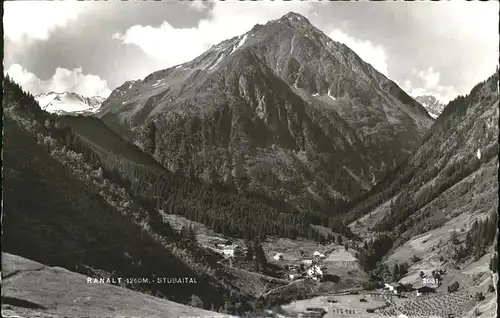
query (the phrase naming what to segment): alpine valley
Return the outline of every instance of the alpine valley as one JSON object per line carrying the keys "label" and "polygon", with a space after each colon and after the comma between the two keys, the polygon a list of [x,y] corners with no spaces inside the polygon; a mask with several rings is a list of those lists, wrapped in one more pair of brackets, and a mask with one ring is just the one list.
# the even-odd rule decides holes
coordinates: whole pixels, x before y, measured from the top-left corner
{"label": "alpine valley", "polygon": [[[4,177],[3,252],[2,314],[27,317],[106,317],[110,316],[181,317],[368,317],[494,317],[496,311],[498,174],[499,70],[468,93],[441,107],[432,95],[414,99],[343,43],[335,42],[300,15],[292,12],[213,46],[192,61],[155,72],[140,80],[124,82],[103,101],[98,97],[86,98],[74,93],[50,93],[34,97],[8,76],[4,80]],[[194,284],[160,284],[155,282],[187,278]],[[100,285],[84,283],[89,277],[118,283]],[[125,277],[144,278],[140,281],[119,280]]]}

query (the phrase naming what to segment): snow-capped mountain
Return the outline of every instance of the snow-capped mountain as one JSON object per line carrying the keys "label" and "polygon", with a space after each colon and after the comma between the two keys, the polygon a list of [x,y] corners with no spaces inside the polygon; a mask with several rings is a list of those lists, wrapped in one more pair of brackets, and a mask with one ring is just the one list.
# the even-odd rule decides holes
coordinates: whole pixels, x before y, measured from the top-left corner
{"label": "snow-capped mountain", "polygon": [[62,114],[78,114],[89,115],[97,112],[105,99],[102,96],[86,97],[76,93],[68,92],[59,93],[55,92],[50,92],[48,93],[40,94],[35,97],[41,108],[51,113]]}
{"label": "snow-capped mountain", "polygon": [[437,118],[439,115],[443,110],[445,106],[445,104],[444,104],[431,95],[423,95],[415,98],[421,105],[425,107],[425,108],[428,112],[433,118]]}

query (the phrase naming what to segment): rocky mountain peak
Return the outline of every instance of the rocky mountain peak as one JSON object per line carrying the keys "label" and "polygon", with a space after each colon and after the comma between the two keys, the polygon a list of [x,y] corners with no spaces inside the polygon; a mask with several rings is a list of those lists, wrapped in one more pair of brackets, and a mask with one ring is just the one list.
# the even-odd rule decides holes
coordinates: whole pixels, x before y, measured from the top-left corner
{"label": "rocky mountain peak", "polygon": [[[422,106],[406,94],[394,83],[378,72],[346,46],[332,40],[300,14],[292,12],[263,25],[256,25],[248,32],[219,43],[191,61],[152,73],[140,81],[125,83],[113,92],[96,115],[118,134],[141,147],[169,170],[207,180],[212,179],[241,191],[252,191],[306,210],[328,209],[329,205],[350,200],[354,193],[361,193],[380,178],[387,169],[395,166],[412,150],[433,121]],[[269,192],[275,188],[283,189],[277,192]]]}
{"label": "rocky mountain peak", "polygon": [[311,25],[308,19],[305,17],[297,13],[293,12],[288,12],[288,13],[281,17],[281,18],[277,20],[281,22],[286,22],[290,23],[295,26],[306,25]]}

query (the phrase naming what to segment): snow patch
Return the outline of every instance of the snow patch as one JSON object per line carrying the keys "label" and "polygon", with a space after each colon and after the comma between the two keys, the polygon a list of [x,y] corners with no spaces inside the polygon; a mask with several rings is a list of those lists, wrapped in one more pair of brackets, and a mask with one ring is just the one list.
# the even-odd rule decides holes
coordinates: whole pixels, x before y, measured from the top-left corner
{"label": "snow patch", "polygon": [[345,138],[351,146],[353,146],[353,142],[349,135],[346,135]]}
{"label": "snow patch", "polygon": [[164,79],[160,80],[156,80],[158,81],[156,83],[151,86],[153,87],[158,87],[158,86],[163,84],[164,80]]}
{"label": "snow patch", "polygon": [[265,113],[262,105],[263,103],[264,96],[262,96],[259,101],[259,103],[256,109],[256,115],[261,119],[263,119],[265,115]]}
{"label": "snow patch", "polygon": [[239,48],[244,44],[247,38],[247,34],[244,34],[240,40],[240,41],[237,46],[235,46],[232,50],[230,54],[231,54]]}
{"label": "snow patch", "polygon": [[320,95],[317,93],[315,93],[311,96],[316,97]]}
{"label": "snow patch", "polygon": [[215,64],[210,67],[210,69],[214,69],[222,60],[225,56],[225,54],[221,54],[221,55],[215,63]]}
{"label": "snow patch", "polygon": [[327,93],[328,97],[329,97],[333,100],[335,101],[337,99],[335,97],[331,96],[330,90],[328,90],[328,95]]}
{"label": "snow patch", "polygon": [[57,94],[53,92],[50,93],[46,95],[40,95],[40,97],[37,97],[37,100],[41,107],[48,105],[56,96],[57,98]]}
{"label": "snow patch", "polygon": [[478,159],[481,159],[481,152],[479,148],[478,147],[476,155]]}

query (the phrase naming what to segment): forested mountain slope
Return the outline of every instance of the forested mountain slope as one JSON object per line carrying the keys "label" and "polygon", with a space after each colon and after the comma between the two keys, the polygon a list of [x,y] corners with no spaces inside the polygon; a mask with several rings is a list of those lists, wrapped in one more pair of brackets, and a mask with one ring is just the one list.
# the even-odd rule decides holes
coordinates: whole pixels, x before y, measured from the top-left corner
{"label": "forested mountain slope", "polygon": [[[126,287],[182,303],[188,303],[194,298],[199,300],[195,305],[235,312],[249,310],[249,295],[240,295],[223,272],[217,272],[217,263],[220,257],[199,247],[190,228],[175,232],[150,202],[142,199],[138,190],[134,190],[126,180],[118,176],[115,170],[107,170],[110,164],[125,161],[109,155],[107,159],[67,126],[56,116],[43,111],[32,96],[25,92],[8,78],[4,82],[4,136],[3,251],[25,257],[52,266],[59,266],[91,276],[104,277],[147,277],[151,279],[149,283],[126,284]],[[198,284],[156,284],[153,277],[191,277],[197,279]],[[143,165],[143,170],[159,171]]]}
{"label": "forested mountain slope", "polygon": [[[348,222],[359,220],[350,224],[354,232],[371,233],[373,237],[381,234],[377,252],[373,248],[368,254],[370,267],[392,248],[393,252],[404,243],[425,232],[426,252],[431,253],[434,258],[440,256],[448,261],[448,266],[472,259],[478,259],[490,250],[495,236],[498,202],[498,121],[499,117],[498,72],[485,81],[475,86],[467,96],[460,96],[448,104],[420,145],[405,162],[392,172],[368,194],[360,198],[357,204],[346,216]],[[399,258],[409,258],[412,253],[407,253]],[[397,260],[389,253],[390,259]],[[418,254],[418,249],[412,250]],[[372,230],[367,232],[367,227]]]}
{"label": "forested mountain slope", "polygon": [[256,26],[243,35],[219,43],[192,61],[148,75],[145,79],[125,83],[114,91],[104,103],[98,116],[119,135],[135,143],[170,170],[192,177],[202,178],[247,193],[256,193],[281,202],[287,202],[302,211],[320,211],[333,213],[346,202],[364,192],[388,170],[394,167],[409,154],[433,121],[422,106],[406,94],[395,84],[359,58],[354,52],[344,45],[333,41],[298,14],[290,13],[280,19]]}
{"label": "forested mountain slope", "polygon": [[258,238],[262,239],[267,235],[274,235],[293,238],[300,236],[318,240],[320,235],[309,227],[309,223],[322,224],[348,236],[352,235],[348,228],[334,218],[320,213],[312,214],[297,213],[292,206],[267,199],[257,195],[247,195],[238,193],[232,189],[221,185],[214,181],[212,185],[200,180],[189,178],[179,173],[172,173],[164,168],[156,161],[135,146],[119,137],[98,119],[84,116],[62,116],[59,120],[70,127],[76,135],[82,138],[83,143],[103,166],[105,173],[112,178],[126,183],[132,191],[146,201],[167,213],[178,214],[207,225],[214,231],[222,234],[244,238]]}

